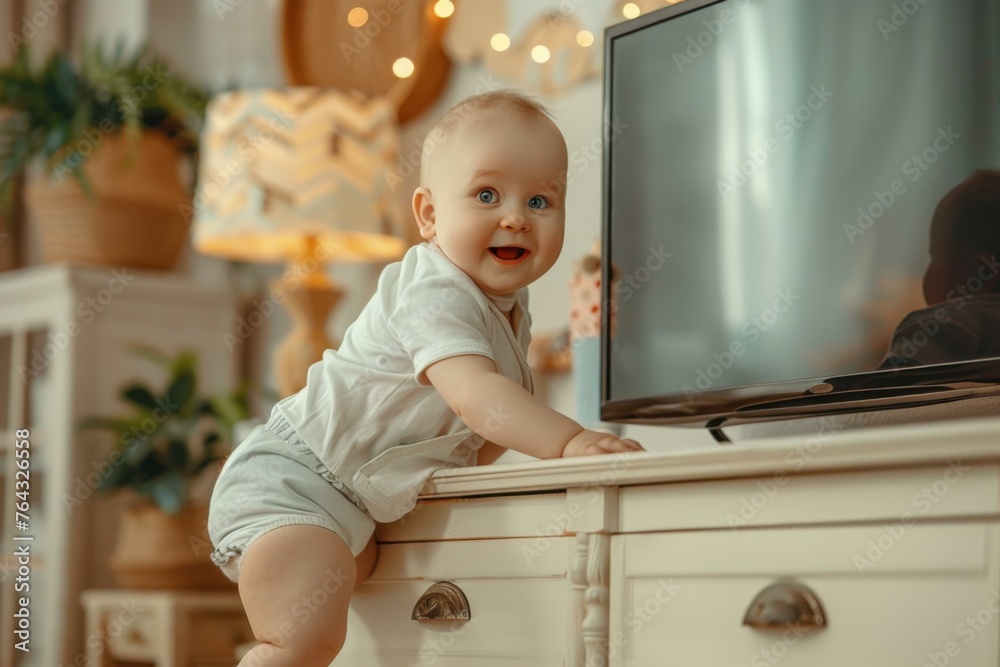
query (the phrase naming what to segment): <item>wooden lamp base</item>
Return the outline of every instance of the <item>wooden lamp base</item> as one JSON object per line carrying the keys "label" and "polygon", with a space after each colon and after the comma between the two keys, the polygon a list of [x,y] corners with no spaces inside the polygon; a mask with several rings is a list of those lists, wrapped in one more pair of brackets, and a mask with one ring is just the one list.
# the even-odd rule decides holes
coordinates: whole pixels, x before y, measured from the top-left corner
{"label": "wooden lamp base", "polygon": [[332,340],[326,335],[326,324],[332,311],[345,292],[320,271],[310,275],[296,287],[290,289],[285,279],[277,279],[271,283],[272,290],[277,290],[285,296],[284,303],[292,322],[292,329],[276,348],[273,363],[273,373],[277,389],[282,398],[297,392],[305,386],[309,366],[320,360],[325,349],[336,349],[339,343]]}

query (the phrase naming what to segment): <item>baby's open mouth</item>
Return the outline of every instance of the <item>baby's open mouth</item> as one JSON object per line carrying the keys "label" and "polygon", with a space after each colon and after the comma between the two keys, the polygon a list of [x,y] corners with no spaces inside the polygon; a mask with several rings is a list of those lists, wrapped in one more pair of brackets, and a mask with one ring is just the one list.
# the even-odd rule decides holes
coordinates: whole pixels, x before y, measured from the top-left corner
{"label": "baby's open mouth", "polygon": [[500,259],[507,260],[515,260],[519,259],[529,252],[525,249],[520,247],[510,246],[503,246],[499,247],[490,247],[489,250],[493,255]]}

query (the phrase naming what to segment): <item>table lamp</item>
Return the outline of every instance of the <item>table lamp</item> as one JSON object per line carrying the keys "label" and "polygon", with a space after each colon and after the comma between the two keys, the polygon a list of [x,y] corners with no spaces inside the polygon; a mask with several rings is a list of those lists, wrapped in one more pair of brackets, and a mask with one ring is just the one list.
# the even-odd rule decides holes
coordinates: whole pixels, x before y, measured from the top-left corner
{"label": "table lamp", "polygon": [[324,262],[393,261],[407,249],[387,175],[394,173],[399,150],[395,108],[386,99],[363,99],[339,90],[303,87],[278,90],[242,90],[217,95],[210,101],[202,141],[198,183],[193,210],[193,246],[201,253],[250,262],[286,262],[287,270],[270,284],[272,299],[286,304],[294,328],[275,350],[273,373],[279,395],[287,396],[304,387],[308,366],[320,359],[324,350],[338,346],[326,335],[326,321],[344,292],[324,272]]}

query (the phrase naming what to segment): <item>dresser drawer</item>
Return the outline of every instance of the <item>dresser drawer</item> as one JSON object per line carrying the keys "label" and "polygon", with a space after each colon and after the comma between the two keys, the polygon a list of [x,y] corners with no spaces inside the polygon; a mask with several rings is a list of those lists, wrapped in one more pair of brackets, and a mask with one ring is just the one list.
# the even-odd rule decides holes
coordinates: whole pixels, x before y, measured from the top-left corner
{"label": "dresser drawer", "polygon": [[[879,524],[815,528],[754,529],[621,535],[612,538],[609,664],[613,667],[728,666],[839,667],[847,663],[857,667],[920,666],[979,667],[998,664],[1000,630],[1000,524],[985,521],[942,524]],[[744,625],[744,616],[754,601],[774,611],[782,607],[780,600],[757,598],[761,592],[778,582],[809,589],[820,603],[827,626],[807,631],[784,624],[768,631]]]}
{"label": "dresser drawer", "polygon": [[[565,666],[573,631],[571,614],[573,591],[568,575],[575,542],[573,537],[389,544],[380,546],[378,565],[369,580],[357,590],[352,600],[346,644],[341,654],[334,662],[335,667],[414,667],[422,665],[454,667],[470,665],[560,667]],[[436,582],[451,582],[468,598],[469,620],[412,620],[411,616],[418,601]]]}
{"label": "dresser drawer", "polygon": [[895,521],[905,517],[920,521],[975,517],[996,518],[1000,513],[1000,465],[954,460],[946,464],[887,470],[846,471],[808,474],[790,474],[796,466],[762,477],[633,486],[620,490],[620,533],[725,528],[757,528],[811,524],[838,524]]}

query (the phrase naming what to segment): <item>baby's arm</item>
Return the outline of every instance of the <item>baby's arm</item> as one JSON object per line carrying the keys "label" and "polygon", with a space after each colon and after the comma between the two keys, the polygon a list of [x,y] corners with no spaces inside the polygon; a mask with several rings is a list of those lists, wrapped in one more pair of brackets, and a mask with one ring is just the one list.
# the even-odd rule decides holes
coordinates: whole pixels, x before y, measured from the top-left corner
{"label": "baby's arm", "polygon": [[498,373],[493,361],[482,355],[461,355],[444,359],[429,366],[425,372],[427,378],[455,413],[471,428],[488,441],[539,458],[543,458],[642,450],[634,440],[621,439],[609,434],[586,430],[575,421],[547,407],[514,381]]}

